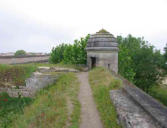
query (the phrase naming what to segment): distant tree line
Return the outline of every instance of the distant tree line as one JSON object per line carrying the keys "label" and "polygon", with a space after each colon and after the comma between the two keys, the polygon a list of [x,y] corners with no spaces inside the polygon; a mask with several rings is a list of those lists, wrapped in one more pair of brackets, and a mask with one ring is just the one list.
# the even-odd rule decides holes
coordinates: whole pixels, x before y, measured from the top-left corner
{"label": "distant tree line", "polygon": [[[133,35],[128,35],[127,37],[117,36],[117,41],[119,45],[119,74],[120,74],[129,80],[142,89],[147,92],[149,92],[150,88],[157,84],[156,82],[162,77],[166,74],[167,70],[167,64],[166,66],[167,58],[167,46],[164,48],[165,52],[164,54],[161,54],[160,51],[155,49],[153,45],[147,44],[149,43],[143,39],[145,38],[138,38],[131,36]],[[86,64],[86,59],[87,57],[85,48],[86,48],[87,43],[89,36],[88,34],[85,38],[81,38],[80,40],[76,40],[75,39],[74,44],[62,44],[58,46],[53,48],[50,57],[49,61],[52,63],[56,63],[75,64]]]}

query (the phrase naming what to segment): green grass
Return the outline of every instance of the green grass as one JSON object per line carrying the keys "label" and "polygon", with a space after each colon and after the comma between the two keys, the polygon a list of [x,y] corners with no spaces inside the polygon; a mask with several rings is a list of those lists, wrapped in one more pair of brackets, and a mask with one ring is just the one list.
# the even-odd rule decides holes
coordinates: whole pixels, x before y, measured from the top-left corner
{"label": "green grass", "polygon": [[24,64],[12,65],[8,65],[0,64],[0,86],[12,86],[10,85],[20,86],[25,85],[25,80],[30,77],[33,72],[37,70],[37,67],[41,66],[56,67],[72,68],[80,70],[84,69],[83,68],[82,66],[72,65],[60,63],[58,64],[36,63],[33,63],[29,64]]}
{"label": "green grass", "polygon": [[16,115],[19,114],[23,114],[23,108],[31,103],[32,103],[33,100],[30,98],[13,98],[8,96],[8,94],[4,93],[0,93],[0,128],[8,128],[9,126],[9,125],[13,122],[11,121],[16,119]]}
{"label": "green grass", "polygon": [[6,84],[4,83],[9,83],[6,85],[17,85],[15,86],[25,85],[25,81],[32,73],[33,72],[37,69],[37,66],[33,65],[4,65],[0,64],[0,86],[5,86]]}
{"label": "green grass", "polygon": [[94,98],[97,106],[97,108],[100,114],[101,119],[105,127],[106,128],[120,128],[119,124],[117,122],[117,115],[116,110],[112,102],[111,101],[110,97],[109,92],[111,89],[117,89],[121,87],[121,85],[122,85],[120,80],[114,78],[109,72],[102,68],[96,68],[89,72],[89,80],[93,93]]}
{"label": "green grass", "polygon": [[160,86],[155,86],[152,88],[151,89],[149,94],[162,103],[167,106],[167,87],[162,86],[158,85]]}
{"label": "green grass", "polygon": [[[73,73],[67,73],[60,76],[56,83],[46,88],[41,90],[36,97],[33,103],[27,107],[25,107],[23,111],[24,115],[19,115],[13,122],[11,126],[13,128],[64,128],[68,123],[68,127],[73,128],[77,128],[79,127],[80,113],[80,104],[77,98],[79,87],[79,83],[75,74]],[[68,101],[71,103],[72,107],[71,109],[69,106]],[[71,111],[71,113],[68,112]]]}

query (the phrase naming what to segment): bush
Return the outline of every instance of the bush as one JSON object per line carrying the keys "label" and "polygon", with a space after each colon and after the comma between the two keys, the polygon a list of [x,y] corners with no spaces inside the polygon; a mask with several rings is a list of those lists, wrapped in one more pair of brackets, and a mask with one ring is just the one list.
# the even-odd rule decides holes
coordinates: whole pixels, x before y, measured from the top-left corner
{"label": "bush", "polygon": [[15,56],[25,56],[26,54],[27,53],[23,50],[18,50],[15,52]]}

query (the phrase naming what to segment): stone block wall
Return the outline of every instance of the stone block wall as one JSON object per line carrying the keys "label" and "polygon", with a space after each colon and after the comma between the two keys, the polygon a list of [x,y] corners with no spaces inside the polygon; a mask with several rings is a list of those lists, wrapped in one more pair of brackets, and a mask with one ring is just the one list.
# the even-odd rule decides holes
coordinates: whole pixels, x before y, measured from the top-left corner
{"label": "stone block wall", "polygon": [[91,66],[92,62],[91,61],[91,57],[95,57],[96,59],[96,66],[101,66],[113,71],[116,73],[118,72],[118,52],[114,51],[107,51],[109,52],[105,51],[101,52],[103,51],[87,51],[87,64],[90,70],[92,68]]}

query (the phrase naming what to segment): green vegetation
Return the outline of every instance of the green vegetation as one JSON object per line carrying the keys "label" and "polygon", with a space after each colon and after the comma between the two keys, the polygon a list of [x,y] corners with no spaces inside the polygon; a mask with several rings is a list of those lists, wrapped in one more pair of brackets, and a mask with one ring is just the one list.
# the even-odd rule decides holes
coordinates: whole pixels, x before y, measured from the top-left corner
{"label": "green vegetation", "polygon": [[[79,127],[80,113],[80,104],[77,98],[79,87],[79,83],[74,73],[65,73],[67,74],[62,74],[56,82],[56,83],[46,88],[41,90],[35,98],[32,104],[27,107],[25,107],[23,111],[24,115],[18,115],[11,125],[12,127],[17,128],[34,128],[38,127],[43,128],[62,128],[66,126],[70,128],[75,128]],[[72,107],[68,107],[71,106],[72,104]]]}
{"label": "green vegetation", "polygon": [[113,89],[117,89],[121,87],[121,85],[122,85],[120,80],[116,79],[106,70],[102,68],[96,68],[89,72],[89,80],[93,93],[94,98],[97,105],[97,108],[100,114],[101,120],[102,120],[105,127],[106,128],[120,128],[120,127],[117,122],[117,116],[115,108],[110,98],[109,91]]}
{"label": "green vegetation", "polygon": [[140,88],[149,93],[150,89],[155,85],[157,85],[158,80],[166,74],[167,66],[166,66],[164,57],[160,52],[159,50],[154,49],[154,47],[153,46],[148,44],[143,38],[136,38],[130,35],[124,38],[120,36],[117,37],[117,38],[119,45],[119,73],[126,78],[131,81]]}
{"label": "green vegetation", "polygon": [[15,56],[25,56],[26,54],[27,53],[23,50],[18,50],[15,52]]}
{"label": "green vegetation", "polygon": [[153,46],[148,44],[143,38],[136,38],[130,35],[128,37],[124,38],[120,36],[117,37],[117,38],[119,45],[119,73],[126,78],[132,82],[137,86],[142,89],[155,98],[164,104],[167,105],[167,88],[163,87],[159,83],[164,76],[166,75],[167,71],[167,67],[166,63],[167,59],[167,44],[164,49],[165,53],[161,54],[159,50],[156,50]]}
{"label": "green vegetation", "polygon": [[[156,50],[153,45],[147,44],[149,43],[143,39],[145,38],[137,38],[130,35],[126,37],[119,36],[118,35],[117,40],[119,44],[119,72],[122,76],[126,78],[132,82],[137,86],[148,93],[149,93],[150,89],[155,85],[157,85],[157,81],[167,73],[167,66],[165,63],[167,59],[164,58],[166,54],[162,55],[159,50]],[[52,63],[56,63],[75,64],[86,64],[86,53],[85,49],[89,35],[84,38],[80,38],[82,39],[79,41],[77,39],[73,45],[62,44],[52,49],[52,52],[50,58],[50,62]],[[103,29],[98,32],[99,33],[106,33],[107,31]]]}
{"label": "green vegetation", "polygon": [[166,62],[167,60],[167,42],[166,45],[164,48],[164,54],[163,54]]}
{"label": "green vegetation", "polygon": [[31,103],[32,103],[32,99],[30,98],[17,98],[9,97],[8,94],[4,93],[0,93],[0,128],[9,128],[9,125],[13,122],[11,121],[16,119],[16,115],[19,114],[23,114],[23,108]]}
{"label": "green vegetation", "polygon": [[[127,37],[117,36],[117,41],[119,45],[119,74],[120,74],[127,79],[146,92],[150,94],[151,94],[152,89],[154,86],[158,86],[154,88],[158,88],[159,84],[158,83],[167,73],[167,63],[166,65],[167,58],[167,44],[164,49],[165,53],[161,55],[160,51],[155,49],[155,48],[142,38],[138,38],[131,36],[133,35],[128,35]],[[85,49],[89,35],[84,38],[80,38],[82,39],[79,41],[77,39],[73,45],[69,45],[63,44],[56,47],[52,49],[52,52],[50,58],[50,62],[53,63],[61,63],[59,62],[66,64],[86,64],[86,53]],[[103,33],[107,32],[107,31],[103,29],[99,31],[99,33]],[[156,98],[158,97],[157,95]]]}
{"label": "green vegetation", "polygon": [[167,106],[167,87],[163,86],[156,86],[152,87],[149,94],[158,100],[162,103]]}
{"label": "green vegetation", "polygon": [[25,83],[26,78],[30,77],[30,75],[38,68],[34,65],[4,65],[0,64],[0,86],[7,86],[14,85],[18,86],[26,84]]}
{"label": "green vegetation", "polygon": [[88,35],[84,38],[79,39],[81,40],[75,40],[73,45],[69,44],[62,44],[52,49],[52,51],[50,55],[49,61],[52,63],[58,63],[62,62],[66,64],[86,64],[86,57],[87,57],[85,48],[86,48],[87,41],[89,37],[89,35]]}

